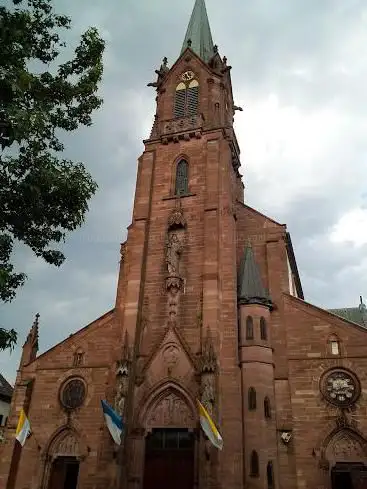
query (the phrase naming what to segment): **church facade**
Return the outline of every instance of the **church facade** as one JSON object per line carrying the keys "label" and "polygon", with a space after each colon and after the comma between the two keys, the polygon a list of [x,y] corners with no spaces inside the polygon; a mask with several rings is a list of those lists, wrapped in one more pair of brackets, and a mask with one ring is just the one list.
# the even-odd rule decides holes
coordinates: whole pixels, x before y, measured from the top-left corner
{"label": "church facade", "polygon": [[[290,236],[286,226],[248,206],[245,200],[239,148],[233,126],[236,109],[231,82],[231,68],[212,41],[204,0],[196,0],[181,54],[170,68],[165,58],[152,85],[157,91],[157,107],[152,130],[138,163],[134,209],[126,240],[120,247],[121,258],[115,308],[44,353],[38,356],[38,316],[26,340],[16,381],[6,433],[6,443],[0,447],[0,487],[5,489],[157,489],[165,486],[180,489],[366,489],[367,439],[367,314],[363,302],[354,309],[323,310],[305,301]],[[209,444],[199,426],[196,400],[200,398],[215,422],[225,443],[221,452]],[[100,400],[105,399],[124,417],[125,431],[121,448],[115,445],[105,425]],[[33,431],[22,450],[13,439],[20,409],[25,409]]]}

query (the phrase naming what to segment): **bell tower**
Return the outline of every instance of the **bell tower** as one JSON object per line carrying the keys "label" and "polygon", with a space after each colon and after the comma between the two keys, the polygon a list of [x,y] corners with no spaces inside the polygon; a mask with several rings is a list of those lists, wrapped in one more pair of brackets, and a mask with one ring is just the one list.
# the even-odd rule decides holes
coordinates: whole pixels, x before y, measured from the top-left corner
{"label": "bell tower", "polygon": [[[236,200],[243,202],[243,186],[239,172],[240,154],[233,126],[234,112],[241,109],[234,104],[230,74],[231,68],[213,41],[204,0],[196,0],[179,58],[171,67],[165,57],[156,72],[157,78],[147,85],[156,89],[156,111],[150,136],[144,141],[145,149],[138,161],[137,179],[132,222],[128,229],[127,241],[121,246],[121,263],[116,302],[116,309],[121,325],[121,341],[129,345],[129,366],[125,372],[124,382],[128,384],[123,412],[126,428],[121,457],[121,487],[149,489],[150,473],[166,473],[159,485],[177,485],[174,476],[185,473],[187,488],[219,488],[222,484],[237,489],[243,486],[243,462],[241,372],[239,368],[237,323]],[[165,460],[172,465],[159,471],[152,466],[154,444],[164,442],[174,431],[180,440],[180,433],[190,433],[194,451],[179,460],[187,460],[185,469],[180,468],[167,456]],[[232,448],[220,452],[209,446],[199,427],[196,400],[200,398],[211,414],[223,437]]]}

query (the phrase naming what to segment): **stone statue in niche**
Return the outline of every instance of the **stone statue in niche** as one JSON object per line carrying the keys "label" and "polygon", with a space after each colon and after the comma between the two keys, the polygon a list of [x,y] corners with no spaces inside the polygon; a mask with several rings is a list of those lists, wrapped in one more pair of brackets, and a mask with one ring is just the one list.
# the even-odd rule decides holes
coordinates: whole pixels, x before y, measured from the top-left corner
{"label": "stone statue in niche", "polygon": [[169,276],[179,276],[179,265],[182,252],[183,248],[182,240],[177,232],[169,232],[168,235],[166,250],[166,260],[167,268]]}

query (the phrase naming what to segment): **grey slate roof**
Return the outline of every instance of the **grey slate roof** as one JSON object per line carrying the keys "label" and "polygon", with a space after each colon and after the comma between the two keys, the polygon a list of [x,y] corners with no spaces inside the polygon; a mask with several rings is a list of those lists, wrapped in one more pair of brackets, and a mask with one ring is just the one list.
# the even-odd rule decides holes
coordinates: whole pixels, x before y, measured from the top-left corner
{"label": "grey slate roof", "polygon": [[271,300],[268,292],[265,288],[262,281],[260,271],[255,259],[252,247],[249,243],[244,251],[244,255],[241,262],[238,280],[238,298],[241,303],[258,303],[270,306],[271,304]]}
{"label": "grey slate roof", "polygon": [[208,62],[214,54],[214,46],[205,4],[205,0],[196,0],[182,47],[181,54],[183,53],[188,46],[188,41],[191,40],[191,48],[204,62]]}
{"label": "grey slate roof", "polygon": [[358,307],[354,307],[333,309],[329,309],[328,311],[348,321],[358,324],[363,327],[367,328],[367,309],[363,301],[361,296],[360,298],[360,303]]}
{"label": "grey slate roof", "polygon": [[0,397],[2,397],[9,398],[9,402],[11,398],[13,393],[13,387],[8,383],[4,377],[0,374]]}

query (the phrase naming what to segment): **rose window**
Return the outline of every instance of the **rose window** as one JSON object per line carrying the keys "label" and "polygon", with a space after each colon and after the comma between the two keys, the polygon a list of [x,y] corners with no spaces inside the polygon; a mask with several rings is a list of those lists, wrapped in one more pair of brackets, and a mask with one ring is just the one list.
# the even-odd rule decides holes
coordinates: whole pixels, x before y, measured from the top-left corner
{"label": "rose window", "polygon": [[357,378],[350,372],[340,369],[336,369],[326,374],[322,380],[322,384],[321,389],[324,396],[329,402],[340,407],[345,407],[354,403],[360,395],[360,387]]}

